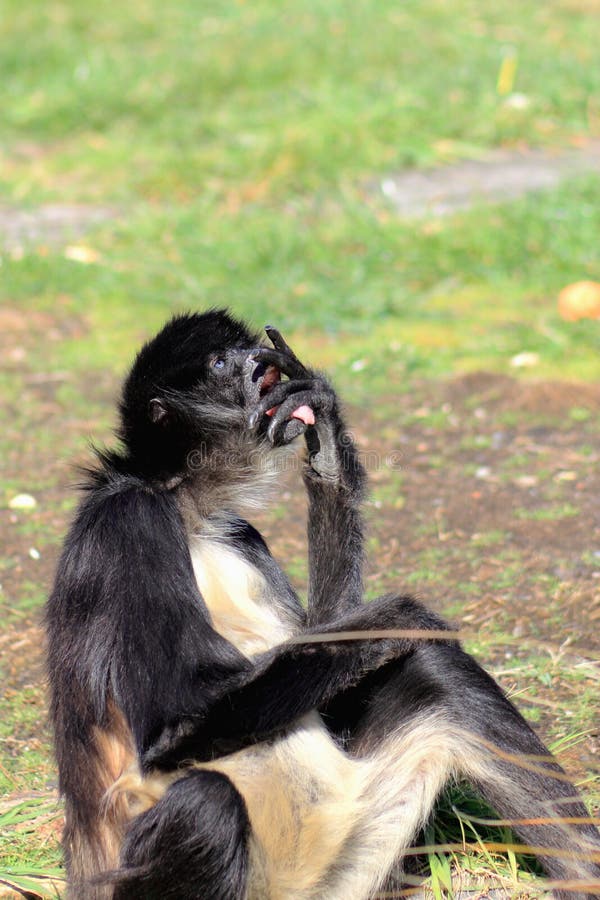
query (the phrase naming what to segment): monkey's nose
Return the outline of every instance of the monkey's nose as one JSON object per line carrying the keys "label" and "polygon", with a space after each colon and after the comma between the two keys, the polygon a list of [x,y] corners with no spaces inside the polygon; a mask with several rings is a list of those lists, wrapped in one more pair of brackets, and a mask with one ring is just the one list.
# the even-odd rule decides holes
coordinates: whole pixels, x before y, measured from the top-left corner
{"label": "monkey's nose", "polygon": [[255,383],[264,376],[267,370],[268,366],[266,363],[260,361],[256,363],[256,364],[251,377],[252,382]]}

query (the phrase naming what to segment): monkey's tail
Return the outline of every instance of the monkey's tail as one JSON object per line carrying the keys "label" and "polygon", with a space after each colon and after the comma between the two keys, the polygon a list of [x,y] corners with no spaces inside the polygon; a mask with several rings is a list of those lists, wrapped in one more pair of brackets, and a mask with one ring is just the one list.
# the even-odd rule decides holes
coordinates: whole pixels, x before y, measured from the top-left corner
{"label": "monkey's tail", "polygon": [[596,826],[598,820],[590,815],[571,779],[489,675],[465,654],[463,661],[464,682],[462,695],[454,694],[452,702],[455,722],[464,722],[464,750],[461,754],[460,766],[486,800],[513,830],[525,847],[538,857],[551,882],[554,897],[569,900],[600,896],[600,834]]}
{"label": "monkey's tail", "polygon": [[528,742],[523,746],[523,732],[519,731],[519,742],[508,743],[506,734],[498,734],[493,742],[481,736],[470,735],[469,742],[477,754],[472,756],[468,766],[474,785],[499,815],[503,824],[510,825],[526,849],[538,857],[552,885],[553,895],[558,898],[569,899],[600,896],[600,837],[593,818],[588,812],[571,780],[532,733]]}
{"label": "monkey's tail", "polygon": [[[417,773],[427,766],[431,774],[439,771],[438,784],[443,785],[451,777],[463,777],[471,782],[504,822],[510,823],[521,844],[537,856],[552,884],[553,897],[565,900],[600,897],[600,835],[575,786],[493,679],[459,645],[428,641],[398,667],[381,674],[379,686],[364,701],[367,708],[351,749],[358,756],[375,753],[384,761],[399,758],[400,775],[413,755],[424,760],[414,769]],[[425,797],[421,817],[426,820],[431,810]],[[381,744],[381,733],[389,735]]]}

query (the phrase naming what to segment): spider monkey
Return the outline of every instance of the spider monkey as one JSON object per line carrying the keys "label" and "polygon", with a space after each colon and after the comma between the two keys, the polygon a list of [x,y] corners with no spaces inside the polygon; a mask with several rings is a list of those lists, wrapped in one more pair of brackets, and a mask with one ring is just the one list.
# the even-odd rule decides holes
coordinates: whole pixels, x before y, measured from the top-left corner
{"label": "spider monkey", "polygon": [[[63,841],[72,900],[368,900],[385,886],[450,778],[466,777],[503,817],[511,817],[522,840],[539,848],[543,867],[551,878],[572,882],[555,896],[585,898],[600,873],[600,838],[570,780],[489,675],[461,647],[442,620],[410,597],[387,595],[365,604],[362,589],[364,472],[335,393],[325,377],[304,367],[275,328],[266,328],[272,347],[224,310],[176,316],[139,353],[124,385],[120,407],[119,450],[101,452],[87,475],[86,491],[66,540],[46,614],[52,722],[66,821]],[[303,476],[308,498],[309,575],[306,611],[259,533],[239,513],[241,507],[262,500],[281,451],[302,435],[306,448]]]}

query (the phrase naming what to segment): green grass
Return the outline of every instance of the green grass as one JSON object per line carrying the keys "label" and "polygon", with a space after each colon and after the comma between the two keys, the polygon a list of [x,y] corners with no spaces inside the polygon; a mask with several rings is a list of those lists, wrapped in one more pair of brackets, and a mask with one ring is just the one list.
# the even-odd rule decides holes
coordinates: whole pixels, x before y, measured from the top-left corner
{"label": "green grass", "polygon": [[[82,314],[91,331],[86,336],[47,347],[44,357],[31,360],[33,365],[81,369],[90,365],[123,367],[131,355],[131,345],[161,323],[175,309],[226,304],[258,325],[273,320],[288,332],[299,332],[300,349],[316,362],[339,368],[341,377],[366,394],[411,375],[438,376],[447,372],[489,368],[512,373],[511,357],[525,349],[540,355],[532,375],[594,379],[600,374],[600,329],[591,322],[565,323],[557,316],[555,299],[560,287],[572,280],[600,277],[596,248],[600,225],[600,179],[590,178],[508,205],[473,210],[444,222],[433,235],[424,227],[387,218],[383,222],[355,199],[317,215],[306,202],[284,216],[276,207],[259,206],[230,217],[214,217],[209,203],[201,199],[183,209],[139,210],[116,230],[106,227],[89,239],[102,255],[98,264],[81,265],[52,250],[3,261],[5,296],[13,303],[41,310],[55,309],[56,295],[61,295],[60,315]],[[357,373],[350,368],[359,359],[363,368]],[[544,231],[537,244],[528,236]]]}
{"label": "green grass", "polygon": [[[498,8],[472,0],[416,2],[316,0],[233,2],[160,4],[154,0],[136,0],[122,8],[100,0],[82,6],[71,1],[29,5],[7,0],[4,6],[5,49],[0,66],[4,95],[4,131],[16,147],[5,191],[11,192],[15,180],[22,196],[30,198],[40,191],[57,196],[162,199],[188,202],[198,191],[223,198],[243,187],[242,194],[281,197],[408,164],[427,164],[458,155],[474,155],[503,141],[549,142],[587,133],[597,124],[600,75],[595,64],[594,9],[574,0],[543,6],[531,0]],[[513,109],[496,89],[500,66],[507,55],[515,56],[519,66],[513,88],[529,98],[526,109]],[[25,140],[44,145],[44,153],[35,154]]]}
{"label": "green grass", "polygon": [[539,521],[551,521],[574,517],[578,515],[579,511],[576,507],[569,503],[564,504],[551,507],[539,507],[533,510],[518,508],[514,511],[517,518]]}
{"label": "green grass", "polygon": [[5,795],[19,793],[29,789],[39,791],[46,790],[48,782],[55,780],[53,763],[48,745],[49,735],[46,725],[45,697],[43,685],[39,683],[5,691],[0,699],[0,746],[2,750],[2,766],[0,770],[0,794]]}
{"label": "green grass", "polygon": [[[567,325],[555,315],[557,290],[572,280],[599,277],[600,183],[596,177],[510,205],[475,210],[435,224],[397,222],[376,192],[366,206],[364,184],[401,166],[439,163],[504,143],[563,143],[599,133],[600,119],[593,12],[575,0],[546,5],[513,2],[499,10],[467,0],[396,3],[272,2],[165,6],[146,0],[115,9],[104,3],[50,2],[42,8],[7,1],[4,22],[6,52],[0,61],[4,95],[5,178],[0,191],[14,203],[97,200],[115,205],[117,221],[86,239],[101,254],[97,264],[82,265],[47,247],[3,264],[3,290],[7,301],[39,309],[81,314],[94,331],[90,338],[60,345],[60,360],[67,367],[123,365],[133,341],[159,324],[173,309],[226,303],[258,324],[270,320],[305,335],[305,352],[312,351],[314,333],[333,336],[324,352],[313,350],[314,358],[345,371],[358,358],[366,360],[357,389],[378,390],[389,378],[487,367],[508,370],[511,357],[524,349],[541,356],[533,375],[561,374],[590,380],[598,375],[599,331],[588,323]],[[515,89],[530,98],[525,110],[510,110],[497,88],[498,69],[507,53],[518,58]]]}

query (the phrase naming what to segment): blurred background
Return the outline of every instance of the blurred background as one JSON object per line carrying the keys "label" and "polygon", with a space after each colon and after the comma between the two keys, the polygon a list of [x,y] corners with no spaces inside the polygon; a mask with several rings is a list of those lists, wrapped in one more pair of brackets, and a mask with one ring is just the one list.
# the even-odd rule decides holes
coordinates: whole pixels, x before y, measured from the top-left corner
{"label": "blurred background", "polygon": [[[600,66],[597,59],[600,8],[594,0],[554,0],[550,2],[352,2],[159,2],[26,4],[5,0],[0,71],[3,87],[1,196],[6,212],[2,295],[18,307],[53,314],[58,321],[82,322],[88,335],[61,358],[68,364],[115,362],[174,309],[225,303],[258,324],[275,319],[287,331],[351,335],[396,371],[446,372],[452,369],[501,368],[522,349],[540,354],[540,371],[588,377],[597,361],[597,328],[562,328],[555,311],[556,293],[569,282],[598,278],[598,172],[526,200],[449,217],[399,218],[389,197],[390,180],[398,171],[483,159],[491,148],[544,148],[549,151],[584,146],[600,133]],[[10,214],[34,214],[27,227],[15,236]]]}
{"label": "blurred background", "polygon": [[[28,2],[4,0],[1,19],[0,220],[0,428],[1,631],[0,775],[0,884],[28,883],[33,897],[51,890],[41,876],[57,865],[60,822],[45,716],[39,615],[75,497],[73,464],[89,461],[88,440],[111,442],[117,388],[137,346],[176,311],[226,305],[256,326],[276,324],[304,359],[329,371],[348,402],[350,420],[368,458],[371,477],[369,593],[408,587],[462,626],[472,651],[493,670],[579,779],[594,809],[598,803],[600,521],[598,516],[600,375],[600,2],[596,0],[395,0],[264,0]],[[306,567],[300,492],[293,477],[262,525],[302,591]],[[429,861],[434,892],[446,891],[450,865],[464,875],[465,866],[440,856]],[[497,862],[497,877],[515,881],[511,855]]]}

